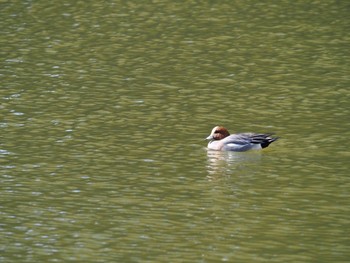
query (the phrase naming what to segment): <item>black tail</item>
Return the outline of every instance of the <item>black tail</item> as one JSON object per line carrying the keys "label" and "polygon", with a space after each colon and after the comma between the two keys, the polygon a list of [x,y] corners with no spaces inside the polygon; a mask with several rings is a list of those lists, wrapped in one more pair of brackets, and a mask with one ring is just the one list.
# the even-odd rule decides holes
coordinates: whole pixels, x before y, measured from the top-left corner
{"label": "black tail", "polygon": [[268,147],[269,145],[270,144],[280,138],[278,137],[266,137],[265,140],[264,139],[262,143],[261,141],[261,147],[264,148]]}

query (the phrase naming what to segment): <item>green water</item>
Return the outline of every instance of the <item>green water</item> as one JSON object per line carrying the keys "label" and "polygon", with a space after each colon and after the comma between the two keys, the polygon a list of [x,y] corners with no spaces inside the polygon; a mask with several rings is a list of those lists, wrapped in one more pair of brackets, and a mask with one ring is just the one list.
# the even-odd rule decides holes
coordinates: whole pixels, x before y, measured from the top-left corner
{"label": "green water", "polygon": [[[0,6],[0,61],[1,65],[0,112],[0,262],[315,262],[347,262],[350,257],[350,181],[349,172],[350,60],[349,5],[347,1],[146,1],[1,1]],[[204,139],[215,125],[224,125],[232,132],[274,132],[282,138],[261,152],[235,153],[207,152]]]}

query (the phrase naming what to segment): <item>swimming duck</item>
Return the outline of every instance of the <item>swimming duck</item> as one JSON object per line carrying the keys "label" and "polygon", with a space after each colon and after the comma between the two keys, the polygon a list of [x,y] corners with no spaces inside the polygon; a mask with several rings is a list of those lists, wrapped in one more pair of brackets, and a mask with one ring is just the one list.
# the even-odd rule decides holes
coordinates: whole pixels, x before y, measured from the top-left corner
{"label": "swimming duck", "polygon": [[270,137],[272,133],[263,134],[257,133],[242,133],[234,134],[230,135],[230,134],[226,128],[221,126],[215,126],[212,130],[210,135],[205,140],[209,140],[208,149],[223,151],[233,151],[240,152],[249,150],[254,149],[260,149],[268,147],[270,143],[276,141],[279,137]]}

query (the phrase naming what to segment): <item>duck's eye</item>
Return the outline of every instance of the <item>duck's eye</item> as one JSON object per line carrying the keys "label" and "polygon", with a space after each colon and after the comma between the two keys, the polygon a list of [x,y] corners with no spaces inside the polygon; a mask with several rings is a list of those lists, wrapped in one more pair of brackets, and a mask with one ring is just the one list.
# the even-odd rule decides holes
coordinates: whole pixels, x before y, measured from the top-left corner
{"label": "duck's eye", "polygon": [[219,130],[215,130],[214,134],[215,133],[220,133],[220,131]]}

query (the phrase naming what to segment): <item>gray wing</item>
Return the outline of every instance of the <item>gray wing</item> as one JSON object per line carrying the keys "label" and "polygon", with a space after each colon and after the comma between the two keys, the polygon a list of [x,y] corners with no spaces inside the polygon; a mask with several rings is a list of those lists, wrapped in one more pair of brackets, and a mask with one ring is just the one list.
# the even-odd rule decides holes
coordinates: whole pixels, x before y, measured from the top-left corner
{"label": "gray wing", "polygon": [[224,143],[232,143],[242,145],[253,143],[254,144],[259,144],[265,141],[271,134],[265,134],[247,133],[241,133],[239,134],[235,134],[230,136],[226,138],[224,138],[228,140]]}
{"label": "gray wing", "polygon": [[269,136],[273,134],[267,134],[245,133],[241,133],[239,134],[235,134],[228,137],[224,139],[224,147],[226,150],[243,151],[256,148],[257,149],[261,149],[261,147],[265,147],[266,142],[268,146],[268,144],[272,141],[270,140],[275,140]]}

